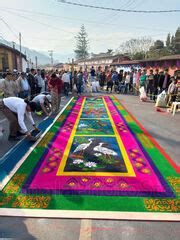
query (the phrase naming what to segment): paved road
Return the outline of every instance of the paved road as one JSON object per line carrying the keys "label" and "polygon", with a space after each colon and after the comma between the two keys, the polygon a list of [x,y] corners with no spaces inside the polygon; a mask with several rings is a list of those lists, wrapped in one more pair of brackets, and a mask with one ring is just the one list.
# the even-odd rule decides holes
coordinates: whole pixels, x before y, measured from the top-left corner
{"label": "paved road", "polygon": [[[118,221],[96,220],[56,219],[43,219],[23,218],[1,217],[0,220],[0,238],[37,239],[51,239],[74,240],[115,240],[119,239],[124,240],[179,240],[180,232],[179,223],[167,222],[155,222],[133,221]],[[121,101],[139,121],[151,134],[166,151],[177,164],[180,164],[180,123],[180,114],[178,114],[174,117],[170,114],[160,113],[156,112],[152,103],[140,103],[138,97],[117,95]]]}

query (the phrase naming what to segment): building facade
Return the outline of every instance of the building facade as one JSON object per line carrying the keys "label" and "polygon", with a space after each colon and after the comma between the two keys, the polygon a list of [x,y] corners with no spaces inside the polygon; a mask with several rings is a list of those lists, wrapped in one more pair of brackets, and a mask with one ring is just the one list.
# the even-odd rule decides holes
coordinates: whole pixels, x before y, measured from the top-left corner
{"label": "building facade", "polygon": [[102,68],[100,69],[104,70],[110,67],[113,62],[119,62],[127,60],[130,60],[130,58],[126,56],[122,55],[114,55],[106,53],[101,53],[99,54],[93,54],[91,58],[86,59],[82,60],[78,60],[75,62],[77,65],[79,67],[83,69],[85,68],[90,69],[93,65],[96,70],[99,68]]}
{"label": "building facade", "polygon": [[26,70],[28,66],[27,60],[25,55],[21,53],[21,52],[14,48],[1,43],[0,44],[0,71],[3,72],[7,71],[8,68],[9,70],[10,71],[17,70],[21,72],[22,71],[26,71]]}
{"label": "building facade", "polygon": [[121,61],[120,62],[114,61],[113,62],[110,67],[114,67],[118,69],[118,70],[121,69],[127,70],[127,71],[133,68],[137,68],[156,69],[158,68],[161,72],[162,71],[165,69],[169,69],[169,73],[172,75],[173,75],[175,71],[180,70],[180,55],[171,55],[169,56],[165,56],[158,59],[153,59],[139,60]]}

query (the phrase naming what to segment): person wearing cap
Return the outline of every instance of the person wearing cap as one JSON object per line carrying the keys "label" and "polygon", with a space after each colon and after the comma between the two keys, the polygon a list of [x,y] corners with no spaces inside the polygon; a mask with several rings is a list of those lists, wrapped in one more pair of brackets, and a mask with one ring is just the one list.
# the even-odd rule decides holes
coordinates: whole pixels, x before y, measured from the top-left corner
{"label": "person wearing cap", "polygon": [[20,140],[19,136],[26,135],[30,140],[31,138],[31,134],[28,130],[25,124],[24,119],[25,115],[35,130],[38,130],[32,117],[31,112],[34,112],[36,109],[36,103],[34,102],[29,102],[20,98],[16,97],[8,97],[0,101],[0,110],[5,116],[8,119],[9,123],[9,136],[8,140],[11,141],[15,141]]}
{"label": "person wearing cap", "polygon": [[51,106],[49,102],[51,101],[48,101],[52,98],[51,97],[50,95],[41,94],[37,95],[37,96],[33,98],[32,102],[35,102],[37,106],[37,112],[41,111],[42,109],[44,113],[48,116],[50,115],[51,110]]}

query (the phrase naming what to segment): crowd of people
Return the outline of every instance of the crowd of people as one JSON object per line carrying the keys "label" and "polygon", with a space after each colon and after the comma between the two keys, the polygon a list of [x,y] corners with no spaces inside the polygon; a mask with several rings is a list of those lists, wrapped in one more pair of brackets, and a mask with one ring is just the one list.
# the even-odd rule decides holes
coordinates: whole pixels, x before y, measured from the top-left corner
{"label": "crowd of people", "polygon": [[105,93],[130,94],[137,95],[143,91],[144,97],[140,99],[144,101],[149,97],[149,99],[155,102],[157,100],[157,96],[164,91],[168,94],[167,106],[171,106],[172,102],[177,100],[179,93],[178,76],[170,76],[167,68],[161,73],[158,69],[154,70],[152,69],[147,73],[147,69],[131,69],[131,71],[120,70],[118,73],[116,70],[111,70],[103,71],[100,69],[97,70],[92,66],[90,70],[86,69],[83,72],[81,68],[79,71],[48,71],[37,69],[38,70],[32,69],[28,72],[19,73],[16,71],[12,72],[8,71],[1,74],[0,83],[0,89],[3,93],[3,98],[0,102],[0,111],[6,116],[10,123],[10,131],[9,140],[17,140],[20,136],[25,134],[30,137],[30,134],[25,125],[24,120],[24,115],[26,115],[36,130],[36,126],[30,112],[35,111],[37,112],[42,111],[48,116],[51,114],[57,114],[59,110],[62,93],[66,96],[72,93],[76,93],[80,96],[83,92],[88,93],[102,91]]}

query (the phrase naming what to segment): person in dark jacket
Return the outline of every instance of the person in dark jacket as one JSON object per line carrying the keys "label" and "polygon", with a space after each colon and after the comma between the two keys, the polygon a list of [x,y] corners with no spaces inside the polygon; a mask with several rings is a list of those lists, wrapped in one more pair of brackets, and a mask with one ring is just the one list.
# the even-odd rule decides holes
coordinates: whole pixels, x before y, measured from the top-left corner
{"label": "person in dark jacket", "polygon": [[78,71],[80,72],[77,74],[77,94],[80,95],[81,95],[82,91],[83,79],[83,75],[82,71]]}
{"label": "person in dark jacket", "polygon": [[164,73],[165,74],[161,74],[159,79],[159,83],[160,93],[165,90],[166,91],[167,91],[169,86],[171,82],[170,76],[168,72],[168,69],[166,69]]}
{"label": "person in dark jacket", "polygon": [[31,99],[34,99],[32,98],[36,95],[37,83],[36,85],[35,74],[35,70],[33,69],[31,69],[29,74],[28,75],[28,81],[30,88],[31,91],[30,92]]}
{"label": "person in dark jacket", "polygon": [[156,69],[155,71],[154,78],[153,93],[153,100],[156,101],[158,93],[158,86],[160,77],[159,70],[160,69]]}
{"label": "person in dark jacket", "polygon": [[151,68],[150,73],[147,78],[148,84],[147,83],[147,88],[146,92],[147,94],[150,93],[150,100],[153,100],[154,84],[154,79],[153,68],[152,70]]}

